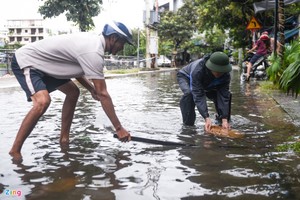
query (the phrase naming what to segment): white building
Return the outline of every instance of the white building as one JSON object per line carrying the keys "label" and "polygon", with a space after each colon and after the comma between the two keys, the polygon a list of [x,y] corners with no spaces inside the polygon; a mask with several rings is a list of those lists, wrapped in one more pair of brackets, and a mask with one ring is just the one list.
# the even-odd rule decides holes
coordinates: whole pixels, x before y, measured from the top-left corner
{"label": "white building", "polygon": [[8,30],[8,40],[9,44],[13,44],[18,42],[23,45],[29,43],[35,42],[36,41],[41,40],[49,34],[49,30],[45,28],[44,27],[43,23],[43,19],[14,19],[10,20],[7,20],[7,24],[6,27]]}
{"label": "white building", "polygon": [[181,7],[182,7],[183,4],[183,0],[157,0],[158,2],[159,12],[167,11],[171,11],[175,12],[176,11]]}

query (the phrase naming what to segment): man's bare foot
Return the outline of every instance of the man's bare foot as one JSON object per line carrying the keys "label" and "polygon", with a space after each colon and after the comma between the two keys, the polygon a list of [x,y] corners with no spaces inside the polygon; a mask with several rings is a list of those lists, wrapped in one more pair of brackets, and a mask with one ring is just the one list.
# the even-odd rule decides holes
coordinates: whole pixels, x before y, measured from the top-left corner
{"label": "man's bare foot", "polygon": [[22,156],[20,152],[16,152],[10,151],[9,153],[12,157],[12,161],[14,162],[18,162],[18,163],[23,161]]}
{"label": "man's bare foot", "polygon": [[65,152],[69,150],[69,139],[61,138],[60,141],[60,145],[62,152]]}
{"label": "man's bare foot", "polygon": [[62,152],[66,153],[69,149],[69,143],[60,143],[61,151]]}

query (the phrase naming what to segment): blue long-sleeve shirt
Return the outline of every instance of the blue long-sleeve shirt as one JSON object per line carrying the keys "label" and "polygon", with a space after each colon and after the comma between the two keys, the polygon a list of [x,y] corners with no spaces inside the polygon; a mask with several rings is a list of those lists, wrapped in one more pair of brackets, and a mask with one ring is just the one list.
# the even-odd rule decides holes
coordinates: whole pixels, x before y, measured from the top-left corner
{"label": "blue long-sleeve shirt", "polygon": [[220,78],[215,78],[209,69],[205,65],[206,61],[209,59],[210,55],[209,55],[193,62],[182,68],[179,72],[185,75],[189,79],[190,83],[190,90],[193,96],[193,98],[199,112],[203,118],[209,117],[206,99],[206,92],[210,91],[215,90],[217,95],[217,106],[220,111],[221,119],[228,118],[229,112],[229,108],[230,94],[229,87],[231,76],[230,78],[230,73],[224,73]]}

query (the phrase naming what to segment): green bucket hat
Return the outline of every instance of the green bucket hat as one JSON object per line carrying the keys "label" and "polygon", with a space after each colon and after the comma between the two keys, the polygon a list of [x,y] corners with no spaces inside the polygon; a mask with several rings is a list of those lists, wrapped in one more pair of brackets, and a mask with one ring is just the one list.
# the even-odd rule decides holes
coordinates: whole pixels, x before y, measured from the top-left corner
{"label": "green bucket hat", "polygon": [[221,52],[214,52],[206,62],[206,67],[212,71],[224,73],[229,72],[232,70],[232,67],[230,63],[229,64],[229,59],[227,55],[225,53]]}

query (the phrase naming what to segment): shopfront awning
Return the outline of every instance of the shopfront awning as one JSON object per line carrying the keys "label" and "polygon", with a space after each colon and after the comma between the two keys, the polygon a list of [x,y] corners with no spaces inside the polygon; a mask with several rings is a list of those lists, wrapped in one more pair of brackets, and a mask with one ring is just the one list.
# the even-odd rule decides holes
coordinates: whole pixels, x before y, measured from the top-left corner
{"label": "shopfront awning", "polygon": [[287,40],[297,35],[299,35],[299,27],[295,28],[291,30],[288,30],[284,31],[285,39]]}
{"label": "shopfront awning", "polygon": [[[267,10],[276,8],[275,7],[275,2],[277,1],[273,0],[265,0],[263,1],[258,2],[254,3],[253,4],[255,13],[261,12]],[[300,2],[300,0],[284,0],[285,5],[288,5],[294,3]]]}

